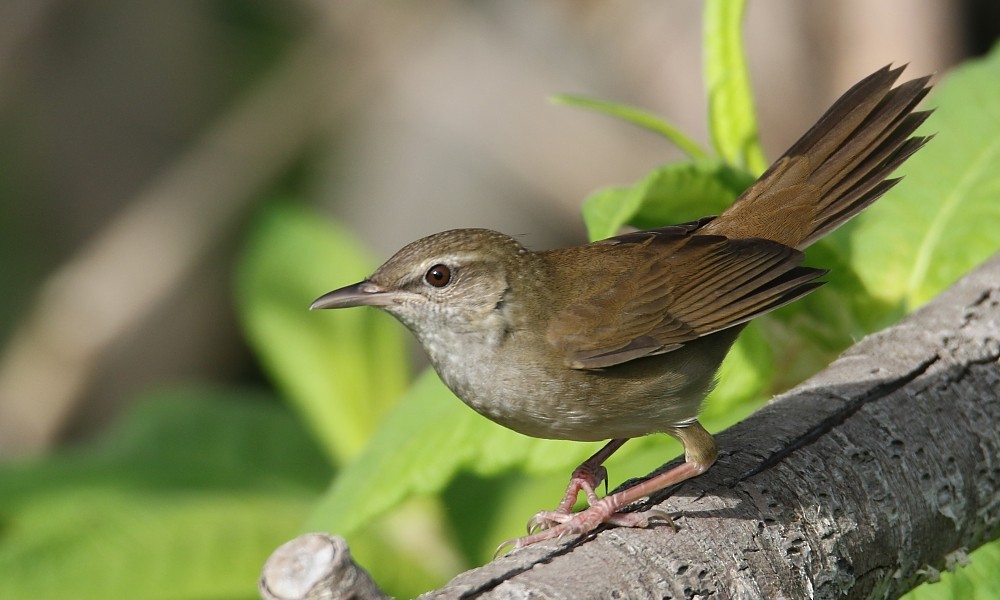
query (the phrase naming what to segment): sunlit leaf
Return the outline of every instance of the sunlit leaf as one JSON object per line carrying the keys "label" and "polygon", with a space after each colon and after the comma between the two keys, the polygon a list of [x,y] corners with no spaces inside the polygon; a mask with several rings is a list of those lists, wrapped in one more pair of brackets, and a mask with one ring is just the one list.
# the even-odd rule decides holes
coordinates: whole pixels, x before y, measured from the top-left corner
{"label": "sunlit leaf", "polygon": [[328,450],[335,464],[355,455],[367,441],[380,419],[404,391],[409,373],[403,328],[380,310],[367,309],[309,312],[308,305],[323,293],[368,277],[375,265],[352,235],[334,222],[289,204],[269,206],[260,216],[247,243],[239,273],[237,291],[240,313],[246,334],[263,364]]}
{"label": "sunlit leaf", "polygon": [[969,62],[951,72],[932,92],[925,104],[937,108],[921,129],[924,134],[936,133],[936,137],[900,168],[896,174],[905,176],[904,180],[858,218],[857,226],[851,232],[848,252],[858,275],[872,294],[889,304],[903,305],[908,311],[922,304],[1000,249],[1000,205],[1000,103],[1000,51],[995,50],[988,58]]}
{"label": "sunlit leaf", "polygon": [[583,213],[591,240],[602,239],[614,235],[625,225],[646,228],[665,226],[719,213],[733,201],[752,181],[752,177],[715,160],[693,162],[687,161],[667,164],[657,168],[635,185],[603,189],[590,196],[584,203]]}

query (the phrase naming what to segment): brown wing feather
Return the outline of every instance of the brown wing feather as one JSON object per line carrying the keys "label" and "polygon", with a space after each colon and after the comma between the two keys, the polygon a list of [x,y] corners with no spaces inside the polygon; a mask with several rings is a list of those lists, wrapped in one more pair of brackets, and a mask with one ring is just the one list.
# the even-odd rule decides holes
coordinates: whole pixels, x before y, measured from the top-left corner
{"label": "brown wing feather", "polygon": [[[667,228],[659,231],[642,231],[599,242],[618,246],[607,251],[620,253],[619,263],[636,266],[599,286],[553,317],[547,329],[547,340],[563,354],[567,366],[583,369],[603,368],[638,358],[671,351],[696,338],[740,324],[804,295],[821,284],[814,281],[826,271],[799,266],[803,258],[801,252],[774,242],[756,239],[731,240],[722,236],[691,235]],[[583,331],[578,328],[580,322],[600,324]]]}

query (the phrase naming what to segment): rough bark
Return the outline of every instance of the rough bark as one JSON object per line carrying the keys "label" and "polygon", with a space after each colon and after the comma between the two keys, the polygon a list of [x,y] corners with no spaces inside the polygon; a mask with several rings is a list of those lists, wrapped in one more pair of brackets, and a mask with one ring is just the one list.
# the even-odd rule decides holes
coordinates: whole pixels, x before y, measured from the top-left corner
{"label": "rough bark", "polygon": [[861,341],[820,374],[773,401],[745,421],[715,436],[721,449],[717,464],[704,475],[684,483],[668,496],[650,499],[674,516],[681,530],[607,528],[586,540],[564,540],[527,548],[463,574],[422,598],[896,598],[940,570],[962,563],[965,553],[1000,535],[1000,254],[901,323]]}

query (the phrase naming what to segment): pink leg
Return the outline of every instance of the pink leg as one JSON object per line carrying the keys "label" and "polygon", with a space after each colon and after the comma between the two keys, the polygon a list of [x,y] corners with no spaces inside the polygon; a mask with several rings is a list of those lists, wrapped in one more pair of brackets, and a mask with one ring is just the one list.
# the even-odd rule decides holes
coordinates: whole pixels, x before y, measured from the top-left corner
{"label": "pink leg", "polygon": [[607,471],[602,464],[629,439],[627,438],[617,438],[611,440],[593,455],[576,468],[571,475],[564,497],[555,511],[541,511],[529,520],[528,525],[529,533],[548,528],[562,522],[561,518],[553,519],[551,515],[571,515],[580,491],[584,491],[591,506],[600,501],[596,493],[596,487],[602,482],[607,482]]}
{"label": "pink leg", "polygon": [[670,516],[658,509],[637,513],[620,513],[620,509],[657,491],[703,473],[714,463],[717,453],[715,442],[699,423],[695,422],[690,425],[667,432],[681,442],[685,448],[685,463],[622,491],[591,503],[590,508],[575,514],[556,511],[539,513],[533,520],[557,523],[543,531],[505,542],[498,550],[511,546],[516,550],[541,541],[569,535],[579,536],[588,534],[604,523],[626,527],[647,527],[653,519],[670,521]]}

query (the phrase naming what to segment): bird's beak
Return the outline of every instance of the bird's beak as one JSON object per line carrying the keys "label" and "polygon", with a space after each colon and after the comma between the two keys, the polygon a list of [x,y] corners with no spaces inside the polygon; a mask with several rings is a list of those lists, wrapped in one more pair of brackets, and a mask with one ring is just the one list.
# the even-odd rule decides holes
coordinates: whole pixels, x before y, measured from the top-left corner
{"label": "bird's beak", "polygon": [[393,304],[396,295],[376,284],[366,280],[356,284],[344,287],[325,294],[315,300],[310,306],[310,310],[321,309],[330,309],[360,306],[385,306]]}

